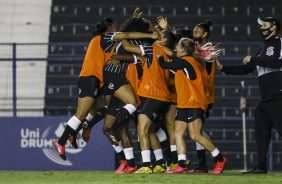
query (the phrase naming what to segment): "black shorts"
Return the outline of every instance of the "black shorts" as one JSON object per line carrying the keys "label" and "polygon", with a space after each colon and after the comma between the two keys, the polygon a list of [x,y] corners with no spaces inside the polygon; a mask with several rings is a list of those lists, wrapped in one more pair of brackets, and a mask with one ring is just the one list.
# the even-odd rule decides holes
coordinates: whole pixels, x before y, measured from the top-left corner
{"label": "black shorts", "polygon": [[114,94],[114,92],[118,90],[121,86],[129,84],[129,81],[126,79],[125,74],[117,74],[105,71],[104,72],[104,76],[103,80],[104,80],[105,91],[102,91],[106,94]]}
{"label": "black shorts", "polygon": [[109,91],[105,85],[103,85],[100,90],[104,97],[105,96],[112,95],[112,92]]}
{"label": "black shorts", "polygon": [[143,114],[147,116],[152,122],[156,122],[154,121],[158,119],[158,117],[160,117],[167,112],[170,104],[169,102],[165,102],[149,98],[145,98],[143,97],[142,96],[140,105],[138,109],[138,111],[137,109],[138,114]]}
{"label": "black shorts", "polygon": [[112,96],[110,101],[108,107],[106,114],[112,115],[112,116],[116,117],[117,114],[120,109],[121,108],[125,105],[124,104],[121,100],[114,96]]}
{"label": "black shorts", "polygon": [[85,76],[80,76],[78,79],[79,98],[90,97],[94,98],[95,99],[100,95],[99,88],[99,82],[98,78],[94,76],[90,76],[84,77]]}
{"label": "black shorts", "polygon": [[177,108],[177,113],[175,119],[176,120],[182,121],[188,123],[192,122],[197,119],[200,118],[203,122],[204,118],[204,114],[206,112],[200,108]]}

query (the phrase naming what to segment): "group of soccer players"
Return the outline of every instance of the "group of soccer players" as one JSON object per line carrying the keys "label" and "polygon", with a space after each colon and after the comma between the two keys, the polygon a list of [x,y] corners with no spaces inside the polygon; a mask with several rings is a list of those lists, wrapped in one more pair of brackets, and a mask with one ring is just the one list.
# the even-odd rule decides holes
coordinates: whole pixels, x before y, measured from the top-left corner
{"label": "group of soccer players", "polygon": [[[186,143],[183,134],[188,130],[191,139],[196,142],[197,154],[199,158],[199,165],[189,172],[204,173],[208,172],[205,155],[205,150],[209,151],[214,158],[215,162],[213,174],[221,174],[227,162],[227,157],[218,150],[206,133],[202,131],[203,126],[215,99],[214,88],[215,61],[219,51],[209,42],[211,20],[196,25],[193,31],[183,29],[174,31],[170,29],[165,17],[157,17],[158,26],[153,26],[149,20],[141,17],[142,12],[137,8],[132,16],[121,25],[118,33],[116,23],[111,18],[105,18],[96,25],[96,29],[93,34],[93,38],[89,44],[78,80],[79,95],[76,115],[70,118],[62,135],[59,139],[54,141],[54,146],[60,157],[66,161],[65,144],[69,140],[74,148],[77,148],[76,135],[83,128],[82,134],[84,141],[89,142],[91,129],[96,123],[105,118],[103,132],[110,141],[121,160],[119,168],[114,172],[119,173],[165,173],[169,174],[180,173],[188,173],[189,162],[186,158]],[[142,166],[138,169],[134,158],[132,142],[128,132],[128,127],[132,119],[136,126],[142,160]],[[151,150],[156,158],[153,164],[151,158]],[[163,152],[167,154],[165,161]]]}

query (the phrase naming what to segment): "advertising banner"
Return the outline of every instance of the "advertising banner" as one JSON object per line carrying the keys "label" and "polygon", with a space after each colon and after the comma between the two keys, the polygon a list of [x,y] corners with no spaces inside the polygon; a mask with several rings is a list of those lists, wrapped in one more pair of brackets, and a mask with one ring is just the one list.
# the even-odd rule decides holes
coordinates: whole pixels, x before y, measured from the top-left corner
{"label": "advertising banner", "polygon": [[66,146],[66,154],[67,160],[65,161],[59,157],[56,151],[53,147],[53,140],[60,138],[64,130],[69,117],[33,117],[31,118],[0,118],[1,133],[0,134],[0,170],[114,170],[115,152],[108,140],[103,134],[102,130],[103,122],[100,122],[92,128],[90,140],[88,143],[84,142],[81,136],[81,131],[77,137],[78,149],[74,149],[68,140]]}

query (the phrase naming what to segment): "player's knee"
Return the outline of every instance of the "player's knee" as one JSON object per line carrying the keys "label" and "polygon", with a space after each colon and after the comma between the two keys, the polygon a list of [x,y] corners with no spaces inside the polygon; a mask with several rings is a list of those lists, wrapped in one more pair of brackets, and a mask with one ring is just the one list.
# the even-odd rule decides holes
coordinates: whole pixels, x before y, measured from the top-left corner
{"label": "player's knee", "polygon": [[199,137],[200,136],[196,134],[190,133],[190,137],[192,141],[198,142]]}
{"label": "player's knee", "polygon": [[183,138],[183,135],[179,132],[178,131],[174,131],[174,134],[175,140],[178,140]]}

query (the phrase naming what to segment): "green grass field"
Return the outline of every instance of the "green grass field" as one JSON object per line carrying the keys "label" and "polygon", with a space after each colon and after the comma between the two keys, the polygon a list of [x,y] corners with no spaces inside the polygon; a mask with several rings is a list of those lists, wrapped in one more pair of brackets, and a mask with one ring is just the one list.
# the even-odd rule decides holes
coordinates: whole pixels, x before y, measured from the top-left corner
{"label": "green grass field", "polygon": [[117,184],[124,183],[128,184],[143,183],[143,184],[160,183],[164,184],[168,183],[175,184],[173,183],[186,184],[253,184],[251,183],[260,184],[282,184],[282,172],[270,172],[264,175],[243,175],[238,171],[225,171],[222,175],[204,174],[137,174],[116,174],[112,171],[0,171],[0,184],[97,184]]}

